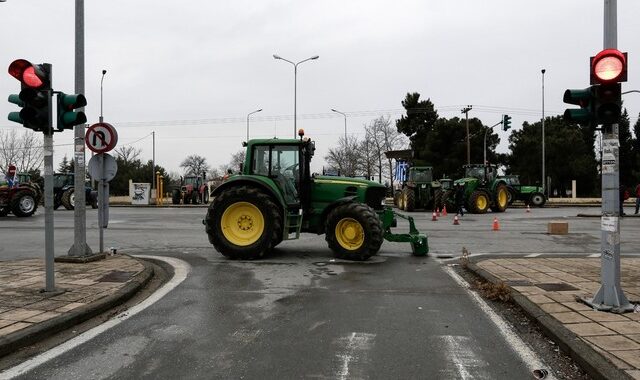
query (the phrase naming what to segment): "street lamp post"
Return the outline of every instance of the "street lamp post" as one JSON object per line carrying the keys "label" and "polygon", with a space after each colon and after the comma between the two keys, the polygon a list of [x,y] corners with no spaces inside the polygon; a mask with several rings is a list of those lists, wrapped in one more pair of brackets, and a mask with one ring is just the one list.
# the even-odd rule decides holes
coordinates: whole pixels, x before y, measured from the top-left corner
{"label": "street lamp post", "polygon": [[468,106],[462,109],[461,113],[465,114],[466,122],[466,131],[467,151],[467,164],[470,164],[470,140],[469,129],[468,116],[468,112],[472,110],[472,105],[468,105]]}
{"label": "street lamp post", "polygon": [[344,116],[344,126],[345,144],[347,141],[347,118],[346,114],[342,112],[332,108],[331,111],[338,113]]}
{"label": "street lamp post", "polygon": [[249,140],[249,116],[255,113],[257,113],[262,111],[262,109],[257,109],[259,110],[256,110],[247,114],[247,143]]}
{"label": "street lamp post", "polygon": [[101,82],[100,87],[100,111],[99,122],[102,123],[103,121],[103,83],[104,77],[107,71],[103,69],[102,72]]}
{"label": "street lamp post", "polygon": [[297,134],[297,66],[302,63],[311,60],[315,60],[319,58],[318,55],[305,59],[296,63],[286,59],[274,54],[273,57],[274,59],[286,61],[294,66],[294,126],[293,137],[296,138]]}
{"label": "street lamp post", "polygon": [[542,183],[541,181],[543,192],[548,197],[548,193],[546,185],[545,166],[545,119],[544,104],[545,106],[544,97],[544,75],[546,71],[545,69],[541,69],[542,77],[542,133],[542,155],[541,153],[542,159]]}

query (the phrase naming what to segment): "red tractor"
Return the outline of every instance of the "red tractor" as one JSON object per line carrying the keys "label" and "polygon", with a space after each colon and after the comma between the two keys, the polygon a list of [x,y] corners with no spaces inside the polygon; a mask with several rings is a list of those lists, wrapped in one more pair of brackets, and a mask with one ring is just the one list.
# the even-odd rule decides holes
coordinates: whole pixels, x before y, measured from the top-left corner
{"label": "red tractor", "polygon": [[7,181],[0,181],[0,217],[5,216],[11,212],[18,217],[27,217],[33,215],[37,208],[41,198],[42,193],[38,185],[31,182],[29,175],[17,175],[15,171],[15,166],[11,165],[7,174]]}
{"label": "red tractor", "polygon": [[183,178],[181,176],[181,185],[179,189],[177,188],[172,191],[172,204],[180,204],[181,199],[184,204],[198,204],[203,203],[207,204],[209,201],[209,194],[208,187],[202,176],[190,175]]}

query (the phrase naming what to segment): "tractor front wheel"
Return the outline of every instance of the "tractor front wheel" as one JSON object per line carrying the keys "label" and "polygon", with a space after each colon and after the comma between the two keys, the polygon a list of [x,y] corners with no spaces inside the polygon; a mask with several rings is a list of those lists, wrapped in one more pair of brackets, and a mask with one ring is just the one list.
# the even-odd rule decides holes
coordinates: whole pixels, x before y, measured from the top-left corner
{"label": "tractor front wheel", "polygon": [[383,241],[383,233],[380,219],[374,210],[366,204],[354,203],[348,203],[337,207],[329,213],[325,228],[326,236],[325,238],[329,247],[334,253],[337,258],[361,261],[366,260],[370,257],[378,252]]}
{"label": "tractor front wheel", "polygon": [[180,190],[174,189],[172,192],[172,204],[180,204],[181,196],[181,194]]}
{"label": "tractor front wheel", "polygon": [[530,200],[530,204],[534,206],[535,207],[543,207],[546,202],[546,200],[545,196],[541,193],[536,192],[531,195]]}
{"label": "tractor front wheel", "polygon": [[470,195],[469,201],[469,211],[474,214],[482,214],[486,213],[489,207],[489,195],[485,191],[477,190]]}
{"label": "tractor front wheel", "polygon": [[68,210],[74,210],[75,202],[74,190],[75,189],[71,188],[66,190],[63,194],[61,198],[61,202],[64,207]]}
{"label": "tractor front wheel", "polygon": [[282,235],[282,217],[276,204],[270,196],[255,188],[244,186],[240,186],[223,192],[216,197],[209,207],[205,220],[205,227],[210,243],[223,255],[232,259],[245,259],[249,260],[261,258],[271,249]]}
{"label": "tractor front wheel", "polygon": [[495,195],[495,203],[491,206],[492,211],[497,212],[503,212],[507,209],[509,201],[509,191],[504,184],[500,184],[496,186]]}

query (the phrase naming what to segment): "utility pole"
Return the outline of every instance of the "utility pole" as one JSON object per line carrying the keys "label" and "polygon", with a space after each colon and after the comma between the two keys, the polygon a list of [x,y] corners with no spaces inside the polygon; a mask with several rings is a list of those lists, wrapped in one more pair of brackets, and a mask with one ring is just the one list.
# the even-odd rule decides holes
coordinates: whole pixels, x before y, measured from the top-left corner
{"label": "utility pole", "polygon": [[[154,189],[158,190],[156,189],[156,185],[155,176],[156,176],[155,171],[155,131],[153,131],[152,134],[152,183],[152,190]],[[158,196],[158,194],[156,194],[156,199]]]}
{"label": "utility pole", "polygon": [[544,97],[544,77],[546,70],[542,69],[541,71],[542,75],[542,128],[541,126],[542,132],[542,155],[541,153],[542,159],[542,180],[541,184],[542,184],[543,193],[548,197],[549,193],[547,190],[546,184],[545,161],[545,113],[544,108],[545,104]]}
{"label": "utility pole", "polygon": [[470,140],[469,127],[468,116],[468,112],[472,110],[472,105],[468,105],[468,106],[462,109],[461,113],[465,114],[466,120],[466,130],[467,150],[467,164],[470,164]]}

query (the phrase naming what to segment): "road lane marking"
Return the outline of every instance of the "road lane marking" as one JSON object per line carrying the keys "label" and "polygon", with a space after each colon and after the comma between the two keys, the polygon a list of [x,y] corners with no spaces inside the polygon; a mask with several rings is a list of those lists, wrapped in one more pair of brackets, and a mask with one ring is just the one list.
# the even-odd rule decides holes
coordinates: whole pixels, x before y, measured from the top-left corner
{"label": "road lane marking", "polygon": [[524,256],[524,257],[529,258],[537,257],[541,255],[541,253],[532,253],[534,254],[529,254]]}
{"label": "road lane marking", "polygon": [[450,359],[455,368],[458,376],[455,377],[465,380],[477,378],[478,375],[469,371],[471,370],[476,370],[479,368],[488,366],[486,362],[478,358],[475,354],[473,350],[471,339],[465,336],[455,336],[448,335],[439,337],[447,344],[447,358]]}
{"label": "road lane marking", "polygon": [[600,257],[600,256],[599,252],[598,254],[593,254],[586,256],[590,258],[595,258]]}
{"label": "road lane marking", "polygon": [[352,332],[348,337],[339,339],[345,344],[344,349],[336,355],[340,361],[339,369],[337,374],[337,378],[344,380],[351,378],[360,378],[360,376],[350,374],[351,371],[350,364],[355,363],[364,364],[367,352],[370,350],[376,335],[376,334]]}
{"label": "road lane marking", "polygon": [[102,324],[91,329],[53,348],[18,365],[8,369],[0,373],[0,379],[10,379],[22,375],[31,370],[85,343],[111,328],[112,328],[147,308],[162,298],[186,279],[191,268],[189,264],[182,260],[171,257],[167,257],[146,255],[135,255],[135,257],[149,259],[161,260],[171,265],[174,269],[174,276],[164,285],[143,301]]}
{"label": "road lane marking", "polygon": [[515,334],[511,326],[498,315],[479,295],[471,290],[468,283],[462,278],[450,267],[443,267],[444,271],[469,294],[472,299],[483,311],[496,326],[503,337],[516,353],[527,368],[531,371],[538,369],[547,369],[549,372],[547,379],[556,379],[552,372],[544,363],[517,334]]}

